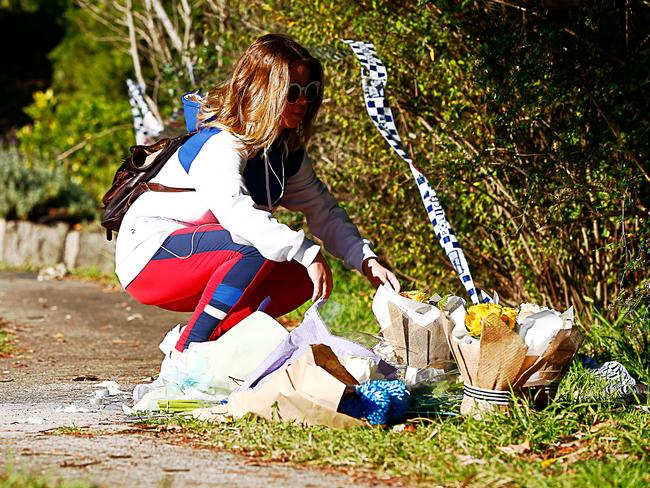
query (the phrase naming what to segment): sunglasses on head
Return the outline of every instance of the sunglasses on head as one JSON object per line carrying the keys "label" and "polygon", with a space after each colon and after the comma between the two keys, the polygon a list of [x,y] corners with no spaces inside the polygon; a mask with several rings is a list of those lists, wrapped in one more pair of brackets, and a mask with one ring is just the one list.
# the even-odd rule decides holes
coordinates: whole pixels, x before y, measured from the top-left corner
{"label": "sunglasses on head", "polygon": [[320,81],[313,81],[304,86],[297,83],[290,83],[288,90],[287,97],[287,102],[291,104],[295,103],[299,100],[300,96],[304,93],[307,102],[312,102],[316,100],[319,94],[320,88]]}

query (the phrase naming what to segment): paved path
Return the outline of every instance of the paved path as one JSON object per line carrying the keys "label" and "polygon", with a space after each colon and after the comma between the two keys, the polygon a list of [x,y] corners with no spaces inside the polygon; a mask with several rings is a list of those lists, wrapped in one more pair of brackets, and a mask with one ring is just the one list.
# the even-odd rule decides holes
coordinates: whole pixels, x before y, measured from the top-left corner
{"label": "paved path", "polygon": [[[143,432],[127,421],[121,411],[121,404],[128,396],[110,396],[105,405],[93,405],[91,401],[99,380],[115,380],[126,392],[145,378],[156,375],[162,356],[157,346],[165,333],[186,316],[139,305],[123,292],[93,283],[71,280],[38,282],[33,274],[1,272],[0,277],[0,320],[8,321],[19,337],[19,352],[13,357],[0,359],[0,470],[9,458],[14,465],[45,473],[54,478],[85,479],[103,486],[223,486],[234,482],[238,486],[346,486],[357,483],[344,474],[312,470],[276,463],[263,463],[233,454],[172,444],[175,436]],[[85,428],[80,431],[69,429],[70,435],[61,435],[61,427]],[[73,381],[80,376],[99,378],[94,381]],[[87,429],[94,435],[82,435]]]}

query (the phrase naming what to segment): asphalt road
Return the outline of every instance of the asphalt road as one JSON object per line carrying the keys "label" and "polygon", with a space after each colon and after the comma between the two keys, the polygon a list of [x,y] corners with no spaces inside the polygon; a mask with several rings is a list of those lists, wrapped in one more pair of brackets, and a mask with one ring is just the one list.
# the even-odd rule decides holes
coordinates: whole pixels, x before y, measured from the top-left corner
{"label": "asphalt road", "polygon": [[[172,433],[150,432],[129,421],[122,413],[121,407],[134,385],[156,375],[162,358],[158,345],[164,334],[176,324],[186,319],[184,314],[171,313],[138,304],[120,289],[104,287],[96,283],[71,280],[38,282],[34,274],[0,272],[0,323],[16,332],[19,351],[11,357],[0,358],[0,469],[10,462],[17,469],[25,469],[45,474],[53,480],[60,478],[88,480],[100,486],[222,486],[233,483],[239,486],[296,486],[333,487],[359,484],[346,474],[322,470],[313,470],[282,463],[264,463],[231,453],[177,444]],[[97,401],[93,399],[101,381],[116,381],[125,394],[116,394]]]}

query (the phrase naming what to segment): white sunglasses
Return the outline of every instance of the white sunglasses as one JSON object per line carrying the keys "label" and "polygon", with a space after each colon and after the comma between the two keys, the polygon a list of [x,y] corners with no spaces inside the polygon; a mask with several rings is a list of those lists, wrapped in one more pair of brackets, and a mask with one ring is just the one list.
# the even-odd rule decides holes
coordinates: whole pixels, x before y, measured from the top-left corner
{"label": "white sunglasses", "polygon": [[304,86],[297,83],[290,83],[287,94],[287,102],[291,104],[295,103],[299,100],[300,96],[304,94],[307,102],[312,102],[316,100],[319,94],[320,90],[320,81],[313,81]]}

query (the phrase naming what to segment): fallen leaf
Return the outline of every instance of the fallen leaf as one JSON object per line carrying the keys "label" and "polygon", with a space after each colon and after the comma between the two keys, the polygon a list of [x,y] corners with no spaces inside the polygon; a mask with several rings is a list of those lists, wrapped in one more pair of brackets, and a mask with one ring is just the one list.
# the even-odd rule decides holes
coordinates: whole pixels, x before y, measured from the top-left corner
{"label": "fallen leaf", "polygon": [[473,456],[460,454],[456,456],[461,465],[465,465],[464,466],[472,464],[484,464],[487,462],[486,461],[482,459],[474,458]]}
{"label": "fallen leaf", "polygon": [[530,444],[528,440],[527,440],[520,444],[516,444],[505,446],[501,446],[497,448],[505,454],[514,455],[522,454],[530,450]]}
{"label": "fallen leaf", "polygon": [[557,458],[552,458],[545,460],[540,463],[542,469],[546,468],[552,464],[556,462],[557,462]]}
{"label": "fallen leaf", "polygon": [[59,466],[64,468],[66,467],[79,468],[88,466],[93,465],[99,464],[102,462],[99,460],[93,460],[77,462],[72,461],[68,461],[66,460],[59,464]]}

